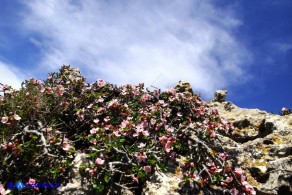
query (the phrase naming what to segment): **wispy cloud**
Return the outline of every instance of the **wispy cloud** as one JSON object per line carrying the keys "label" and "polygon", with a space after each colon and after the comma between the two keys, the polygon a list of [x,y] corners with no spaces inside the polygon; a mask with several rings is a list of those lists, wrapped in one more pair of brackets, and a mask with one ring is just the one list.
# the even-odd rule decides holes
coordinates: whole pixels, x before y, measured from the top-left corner
{"label": "wispy cloud", "polygon": [[21,84],[24,79],[23,74],[17,69],[12,66],[12,65],[4,63],[5,62],[0,61],[0,83],[9,85],[16,89],[19,89],[21,86]]}
{"label": "wispy cloud", "polygon": [[242,82],[245,74],[245,68],[251,56],[233,35],[233,31],[241,24],[234,13],[226,9],[222,10],[212,5],[210,1],[195,0],[171,1],[98,1],[91,0],[77,1],[64,0],[62,1],[56,0],[38,1],[24,1],[28,9],[23,14],[24,30],[28,31],[31,41],[41,47],[42,53],[40,64],[46,71],[56,70],[62,64],[69,64],[80,67],[89,79],[103,78],[107,81],[119,84],[144,82],[148,87],[152,84],[157,87],[164,88],[172,86],[180,80],[190,81],[194,89],[210,96],[214,90]]}
{"label": "wispy cloud", "polygon": [[274,47],[279,50],[285,53],[286,52],[291,49],[292,49],[292,43],[277,43],[272,45],[274,46]]}

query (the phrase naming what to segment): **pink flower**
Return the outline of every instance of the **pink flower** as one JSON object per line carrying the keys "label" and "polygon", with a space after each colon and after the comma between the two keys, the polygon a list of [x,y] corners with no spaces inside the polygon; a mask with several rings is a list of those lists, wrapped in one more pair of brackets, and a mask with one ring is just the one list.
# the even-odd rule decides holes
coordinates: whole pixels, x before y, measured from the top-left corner
{"label": "pink flower", "polygon": [[143,94],[141,98],[141,101],[144,102],[145,102],[152,99],[152,96],[149,94]]}
{"label": "pink flower", "polygon": [[180,162],[180,167],[183,168],[185,167],[185,163],[184,162]]}
{"label": "pink flower", "polygon": [[2,117],[1,122],[4,124],[8,122],[8,117]]}
{"label": "pink flower", "polygon": [[154,91],[154,96],[157,98],[159,98],[160,94],[160,90],[156,89]]}
{"label": "pink flower", "polygon": [[246,176],[245,175],[241,175],[240,178],[241,183],[242,182],[246,181]]}
{"label": "pink flower", "polygon": [[117,107],[119,102],[118,103],[118,99],[114,99],[110,101],[108,105],[108,108],[112,108],[113,106],[113,108]]}
{"label": "pink flower", "polygon": [[66,143],[64,143],[63,146],[63,150],[67,151],[73,149],[73,148],[70,144]]}
{"label": "pink flower", "polygon": [[142,131],[142,134],[147,137],[149,136],[149,132],[147,131]]}
{"label": "pink flower", "polygon": [[152,124],[150,125],[154,125],[156,122],[156,120],[155,119],[151,119],[150,123]]}
{"label": "pink flower", "polygon": [[21,117],[19,115],[15,114],[14,114],[14,116],[13,116],[16,121],[17,119],[17,121],[21,119]]}
{"label": "pink flower", "polygon": [[90,131],[91,134],[96,134],[98,132],[99,128],[92,128]]}
{"label": "pink flower", "polygon": [[98,109],[97,112],[99,113],[103,113],[107,110],[106,109],[102,107]]}
{"label": "pink flower", "polygon": [[145,147],[147,145],[143,143],[139,143],[141,144],[137,147],[141,149]]}
{"label": "pink flower", "polygon": [[10,193],[10,190],[5,190],[5,189],[1,183],[0,185],[0,195],[5,195]]}
{"label": "pink flower", "polygon": [[105,161],[105,160],[100,159],[102,158],[97,158],[95,162],[96,162],[97,165],[103,165]]}
{"label": "pink flower", "polygon": [[96,101],[100,103],[104,102],[104,98],[100,98]]}
{"label": "pink flower", "polygon": [[93,122],[97,124],[99,123],[99,119],[94,119]]}
{"label": "pink flower", "polygon": [[129,127],[130,123],[128,120],[123,120],[121,123],[120,127],[123,129],[127,127]]}
{"label": "pink flower", "polygon": [[230,190],[228,191],[233,195],[239,195],[239,191],[235,188],[233,188]]}
{"label": "pink flower", "polygon": [[119,131],[114,131],[113,134],[118,137],[121,136],[121,135]]}
{"label": "pink flower", "polygon": [[40,91],[42,93],[46,92],[45,91],[45,87],[42,87]]}
{"label": "pink flower", "polygon": [[211,115],[215,115],[214,116],[218,115],[218,111],[216,107],[211,107],[210,109]]}
{"label": "pink flower", "polygon": [[233,181],[233,177],[231,177],[227,176],[225,181],[223,182],[229,183]]}
{"label": "pink flower", "polygon": [[210,137],[213,138],[217,137],[216,136],[215,131],[212,130],[210,133]]}
{"label": "pink flower", "polygon": [[159,141],[162,142],[167,141],[169,139],[165,136],[161,136],[163,137],[159,137]]}
{"label": "pink flower", "polygon": [[94,104],[89,104],[87,107],[88,109],[92,109],[93,105]]}
{"label": "pink flower", "polygon": [[171,128],[167,128],[167,133],[170,134],[174,131],[174,128],[172,126]]}
{"label": "pink flower", "polygon": [[148,173],[152,172],[151,171],[151,166],[144,166],[143,169]]}
{"label": "pink flower", "polygon": [[228,186],[226,183],[221,181],[220,184],[223,186]]}
{"label": "pink flower", "polygon": [[138,177],[133,176],[133,180],[136,184],[137,183],[139,182]]}
{"label": "pink flower", "polygon": [[92,176],[96,173],[96,170],[92,169],[90,170],[89,171],[89,175]]}
{"label": "pink flower", "polygon": [[235,175],[239,177],[240,176],[243,174],[243,170],[241,168],[235,167],[235,172],[234,170]]}
{"label": "pink flower", "polygon": [[31,179],[31,177],[28,182],[29,185],[34,185],[36,183],[35,179]]}
{"label": "pink flower", "polygon": [[145,152],[141,153],[136,153],[135,155],[137,158],[137,160],[139,163],[146,160],[147,157]]}
{"label": "pink flower", "polygon": [[215,166],[214,162],[209,162],[211,163],[207,163],[207,166],[211,167],[215,167]]}
{"label": "pink flower", "polygon": [[57,91],[56,89],[58,95],[61,96],[63,96],[65,89],[62,85],[58,85],[57,87]]}
{"label": "pink flower", "polygon": [[170,152],[171,148],[171,146],[172,142],[168,141],[167,142],[165,145],[165,150],[168,154]]}
{"label": "pink flower", "polygon": [[13,146],[12,142],[10,142],[6,145],[11,148]]}
{"label": "pink flower", "polygon": [[97,81],[97,86],[101,88],[102,87],[106,85],[106,82],[100,79]]}
{"label": "pink flower", "polygon": [[108,117],[104,118],[104,122],[106,122],[106,123],[110,121],[110,119],[111,118]]}
{"label": "pink flower", "polygon": [[220,153],[219,156],[222,160],[226,161],[228,158],[228,154],[224,153]]}
{"label": "pink flower", "polygon": [[98,142],[96,141],[98,140],[94,139],[90,141],[92,144],[96,144]]}
{"label": "pink flower", "polygon": [[168,108],[165,110],[165,117],[170,117],[171,113],[172,110]]}
{"label": "pink flower", "polygon": [[256,195],[256,193],[252,186],[249,184],[247,183],[249,182],[244,181],[246,182],[242,182],[243,188],[247,193],[252,195]]}
{"label": "pink flower", "polygon": [[166,89],[166,92],[172,95],[175,95],[176,93],[175,89],[173,88],[170,88]]}

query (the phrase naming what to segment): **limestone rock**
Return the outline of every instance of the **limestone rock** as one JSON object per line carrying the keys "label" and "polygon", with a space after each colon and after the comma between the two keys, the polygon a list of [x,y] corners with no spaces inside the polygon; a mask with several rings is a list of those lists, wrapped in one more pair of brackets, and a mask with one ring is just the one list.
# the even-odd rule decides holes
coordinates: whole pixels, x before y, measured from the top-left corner
{"label": "limestone rock", "polygon": [[215,91],[214,95],[214,99],[211,101],[218,102],[225,102],[226,100],[227,90],[218,90],[216,91]]}
{"label": "limestone rock", "polygon": [[89,183],[85,178],[80,175],[79,170],[80,165],[83,164],[87,165],[90,163],[88,162],[86,154],[82,153],[78,153],[73,161],[73,164],[72,169],[70,175],[70,179],[68,183],[64,185],[61,185],[60,189],[59,187],[58,190],[58,194],[67,195],[82,195],[93,194],[95,193],[89,189],[91,189],[91,185]]}
{"label": "limestone rock", "polygon": [[168,174],[157,172],[156,171],[152,177],[151,176],[151,181],[147,181],[144,189],[143,192],[144,195],[154,195],[158,194],[163,195],[178,195],[180,194],[176,191],[179,189],[178,183],[179,183],[176,176],[172,174],[168,173]]}
{"label": "limestone rock", "polygon": [[85,80],[83,76],[81,74],[79,69],[77,68],[72,68],[69,66],[64,66],[64,68],[63,68],[61,73],[65,78],[68,81],[75,82],[79,81],[83,81]]}
{"label": "limestone rock", "polygon": [[193,93],[193,91],[191,87],[190,83],[180,80],[178,84],[175,86],[175,90],[178,92],[184,93],[182,92],[188,92]]}
{"label": "limestone rock", "polygon": [[[240,108],[231,103],[224,102],[220,103],[216,102],[210,102],[208,106],[213,106],[217,108],[221,117],[224,118],[233,123],[235,129],[230,136],[223,135],[218,135],[224,144],[224,150],[235,153],[234,158],[236,158],[240,166],[244,169],[248,176],[248,182],[257,190],[257,194],[263,194],[267,195],[276,194],[292,194],[292,115],[281,116],[265,112],[258,109],[246,109]],[[226,103],[231,105],[232,109],[226,111]]]}

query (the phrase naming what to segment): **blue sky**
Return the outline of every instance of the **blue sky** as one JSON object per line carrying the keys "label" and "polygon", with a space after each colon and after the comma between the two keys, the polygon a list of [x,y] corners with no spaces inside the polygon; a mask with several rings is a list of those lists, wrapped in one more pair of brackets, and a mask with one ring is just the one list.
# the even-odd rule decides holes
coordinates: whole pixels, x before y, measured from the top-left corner
{"label": "blue sky", "polygon": [[91,82],[101,78],[109,82],[120,85],[128,83],[135,84],[143,82],[148,87],[155,86],[163,89],[173,86],[180,80],[185,80],[191,83],[194,91],[199,92],[206,101],[211,99],[216,89],[228,89],[228,100],[234,102],[238,107],[258,108],[278,114],[283,106],[292,108],[291,94],[292,88],[292,0],[255,0],[251,1],[227,0],[179,0],[175,1],[151,0],[144,1],[86,0],[81,1],[73,0],[20,1],[0,0],[0,83],[6,83],[18,88],[23,80],[32,77],[45,80],[49,72],[56,72],[62,64],[68,64],[80,68],[83,75]]}

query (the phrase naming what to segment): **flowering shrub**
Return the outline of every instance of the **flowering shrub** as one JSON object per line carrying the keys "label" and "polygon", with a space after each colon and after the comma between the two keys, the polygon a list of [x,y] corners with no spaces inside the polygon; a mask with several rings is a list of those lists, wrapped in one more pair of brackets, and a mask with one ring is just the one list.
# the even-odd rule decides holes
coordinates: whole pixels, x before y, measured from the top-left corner
{"label": "flowering shrub", "polygon": [[[116,86],[99,79],[91,84],[86,83],[84,77],[73,78],[64,73],[71,68],[63,65],[59,73],[51,73],[48,79],[43,82],[35,79],[26,80],[19,91],[13,89],[6,85],[0,85],[4,95],[0,100],[0,118],[1,140],[0,155],[4,158],[0,158],[0,181],[3,185],[9,181],[27,180],[31,182],[36,181],[64,182],[69,177],[68,172],[77,151],[86,153],[91,162],[88,166],[84,164],[80,166],[80,173],[85,177],[89,178],[93,188],[98,192],[105,193],[113,187],[117,189],[125,188],[132,191],[139,192],[148,178],[156,171],[171,171],[175,172],[182,185],[188,184],[199,190],[211,185],[215,185],[232,194],[255,194],[254,190],[247,182],[242,169],[238,167],[229,155],[223,151],[217,136],[218,133],[228,134],[234,127],[225,120],[220,118],[216,109],[205,104],[198,95],[187,92],[178,92],[172,88],[162,92],[157,89],[151,91],[144,88],[143,84],[134,85]],[[42,191],[46,189],[35,188],[30,190]]]}

